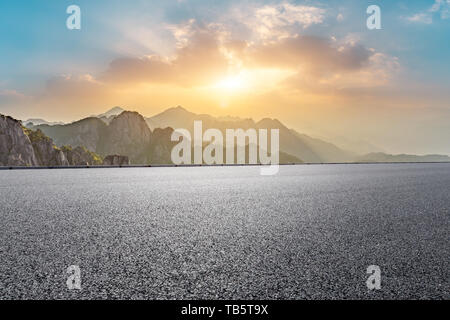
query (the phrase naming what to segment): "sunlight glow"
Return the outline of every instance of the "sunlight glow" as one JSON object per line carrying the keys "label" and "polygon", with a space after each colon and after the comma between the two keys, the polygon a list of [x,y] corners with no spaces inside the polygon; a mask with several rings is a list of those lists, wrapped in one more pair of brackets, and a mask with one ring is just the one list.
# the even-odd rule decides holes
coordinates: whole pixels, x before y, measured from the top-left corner
{"label": "sunlight glow", "polygon": [[236,76],[231,76],[224,79],[218,82],[215,86],[215,87],[219,89],[223,89],[231,91],[235,91],[244,89],[247,85],[247,83],[244,78],[242,74],[240,74]]}

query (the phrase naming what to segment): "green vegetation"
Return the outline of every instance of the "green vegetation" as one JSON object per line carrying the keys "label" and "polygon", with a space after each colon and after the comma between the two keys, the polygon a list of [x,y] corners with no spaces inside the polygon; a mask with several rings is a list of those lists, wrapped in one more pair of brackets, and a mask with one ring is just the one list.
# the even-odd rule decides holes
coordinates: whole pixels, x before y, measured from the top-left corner
{"label": "green vegetation", "polygon": [[96,165],[101,165],[103,162],[103,160],[101,156],[93,152],[89,151],[88,151],[92,157],[93,159],[93,164]]}
{"label": "green vegetation", "polygon": [[35,143],[43,141],[51,142],[52,140],[47,136],[39,129],[38,129],[35,131],[32,130],[23,126],[22,127],[24,132],[29,138],[32,143]]}
{"label": "green vegetation", "polygon": [[66,153],[72,151],[72,147],[70,146],[64,145],[66,146],[62,146],[61,149],[64,153]]}

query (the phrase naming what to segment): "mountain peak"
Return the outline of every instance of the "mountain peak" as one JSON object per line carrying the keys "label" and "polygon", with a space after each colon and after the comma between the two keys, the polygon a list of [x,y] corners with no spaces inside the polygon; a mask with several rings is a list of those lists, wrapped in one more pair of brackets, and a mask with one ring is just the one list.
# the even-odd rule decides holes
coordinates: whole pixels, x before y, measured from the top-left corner
{"label": "mountain peak", "polygon": [[144,118],[141,114],[135,111],[123,111],[123,112],[113,118],[110,124],[111,125],[112,124],[121,122],[126,121],[132,121],[138,123],[145,124],[145,126],[147,126]]}
{"label": "mountain peak", "polygon": [[190,114],[192,113],[185,108],[180,105],[178,105],[178,106],[170,108],[163,112],[163,113],[166,112],[171,112],[182,113],[186,113]]}
{"label": "mountain peak", "polygon": [[133,116],[142,117],[142,116],[139,112],[135,111],[127,111],[125,110],[121,112],[118,116],[118,117]]}
{"label": "mountain peak", "polygon": [[286,128],[278,119],[264,118],[257,123],[258,128],[259,127],[263,127],[275,129],[276,128],[280,129],[282,128]]}
{"label": "mountain peak", "polygon": [[47,121],[43,119],[37,118],[31,118],[22,122],[26,125],[38,126],[36,125],[51,125],[49,126],[56,125],[62,125],[65,123],[63,122],[53,122]]}
{"label": "mountain peak", "polygon": [[167,116],[174,117],[183,117],[196,115],[183,107],[179,105],[178,106],[169,108],[160,113],[155,116],[151,117],[154,118],[158,118]]}
{"label": "mountain peak", "polygon": [[185,108],[180,105],[178,105],[178,106],[173,109],[175,109],[181,111],[187,111]]}
{"label": "mountain peak", "polygon": [[107,118],[111,116],[116,116],[120,114],[125,111],[124,109],[118,106],[112,108],[106,112],[97,116],[98,118],[105,117]]}

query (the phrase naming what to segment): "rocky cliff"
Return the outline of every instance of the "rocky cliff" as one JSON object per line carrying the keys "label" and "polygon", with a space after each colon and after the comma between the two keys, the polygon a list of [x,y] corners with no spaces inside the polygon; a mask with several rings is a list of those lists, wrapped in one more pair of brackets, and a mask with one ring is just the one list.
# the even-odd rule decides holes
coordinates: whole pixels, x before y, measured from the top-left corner
{"label": "rocky cliff", "polygon": [[113,155],[109,155],[107,156],[106,156],[103,162],[103,165],[116,166],[129,165],[129,159],[127,156]]}
{"label": "rocky cliff", "polygon": [[88,150],[82,146],[78,146],[74,148],[70,146],[64,146],[61,148],[64,153],[70,165],[102,165],[102,158],[95,153]]}
{"label": "rocky cliff", "polygon": [[0,166],[56,166],[101,164],[102,160],[99,156],[89,151],[83,147],[78,147],[73,149],[69,146],[58,147],[54,144],[52,139],[47,136],[39,129],[34,130],[24,127],[21,122],[8,116],[0,115]]}
{"label": "rocky cliff", "polygon": [[29,137],[24,131],[20,121],[14,119],[8,116],[0,115],[0,165],[4,166],[8,165],[13,166],[31,166],[38,165],[38,161],[35,155],[33,147]]}
{"label": "rocky cliff", "polygon": [[151,141],[147,151],[147,158],[149,163],[160,164],[172,164],[171,157],[171,152],[173,148],[178,142],[171,141],[171,135],[174,130],[171,128],[159,129],[161,128],[157,128],[152,132]]}
{"label": "rocky cliff", "polygon": [[152,134],[143,117],[138,112],[133,112],[125,111],[113,119],[107,127],[105,132],[100,141],[95,151],[103,155],[119,154],[128,156],[132,163],[145,164],[149,162],[147,154],[151,139]]}
{"label": "rocky cliff", "polygon": [[53,140],[48,137],[42,133],[39,129],[35,131],[25,128],[23,128],[24,132],[29,138],[31,142],[35,156],[38,162],[38,165],[57,166],[65,166],[70,165],[64,153],[61,149],[57,147],[53,144]]}

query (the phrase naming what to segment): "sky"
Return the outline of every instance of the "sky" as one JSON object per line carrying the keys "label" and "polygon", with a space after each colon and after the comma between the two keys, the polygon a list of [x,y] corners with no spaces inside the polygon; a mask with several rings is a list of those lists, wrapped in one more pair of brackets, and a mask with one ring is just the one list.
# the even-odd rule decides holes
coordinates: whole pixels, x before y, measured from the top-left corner
{"label": "sky", "polygon": [[[450,0],[387,0],[293,1],[175,0],[171,1],[115,0],[35,0],[19,1],[5,0],[0,2],[0,112],[24,120],[32,118],[69,122],[119,106],[149,116],[180,104],[192,112],[221,116],[230,115],[258,120],[265,117],[276,118],[298,131],[339,144],[345,141],[370,143],[389,153],[450,154]],[[65,23],[70,15],[65,11],[69,5],[78,5],[81,11],[81,30],[69,30]],[[381,29],[370,30],[367,26],[367,6],[376,4],[381,8]]]}

